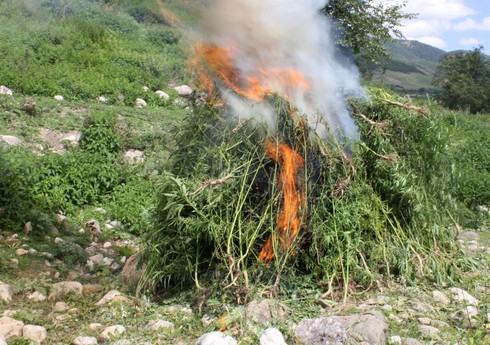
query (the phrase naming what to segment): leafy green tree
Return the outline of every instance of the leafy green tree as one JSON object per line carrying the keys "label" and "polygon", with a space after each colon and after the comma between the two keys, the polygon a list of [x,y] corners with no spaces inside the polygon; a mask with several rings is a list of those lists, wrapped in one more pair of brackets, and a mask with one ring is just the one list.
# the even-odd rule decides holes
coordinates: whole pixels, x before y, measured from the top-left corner
{"label": "leafy green tree", "polygon": [[490,59],[483,52],[483,46],[468,52],[459,52],[455,54],[447,54],[444,56],[436,70],[432,83],[442,89],[440,96],[440,100],[443,105],[451,109],[468,109],[470,113],[486,112],[490,111]]}
{"label": "leafy green tree", "polygon": [[358,64],[362,68],[371,63],[379,63],[380,59],[389,55],[385,43],[395,41],[395,39],[402,39],[403,35],[399,28],[401,25],[401,20],[414,18],[416,15],[402,12],[405,3],[394,5],[387,5],[374,0],[330,0],[323,10],[328,16],[334,20],[336,26],[335,37],[342,50],[349,51],[353,53]]}

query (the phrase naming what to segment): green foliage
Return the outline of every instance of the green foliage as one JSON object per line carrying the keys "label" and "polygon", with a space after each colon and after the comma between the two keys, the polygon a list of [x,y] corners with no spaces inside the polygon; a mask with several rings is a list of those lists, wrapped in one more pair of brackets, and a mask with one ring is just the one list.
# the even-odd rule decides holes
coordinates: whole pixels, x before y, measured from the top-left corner
{"label": "green foliage", "polygon": [[335,32],[336,39],[341,47],[347,51],[352,51],[356,58],[358,64],[362,67],[366,67],[367,63],[380,61],[379,58],[389,56],[385,43],[394,41],[393,37],[399,39],[403,37],[399,28],[401,25],[400,20],[414,18],[413,14],[402,13],[402,10],[405,4],[398,5],[388,5],[370,0],[330,0],[324,9],[324,12],[333,19],[337,29]]}
{"label": "green foliage", "polygon": [[81,132],[80,148],[83,150],[92,154],[98,154],[112,160],[118,156],[122,151],[122,137],[114,130],[117,123],[117,116],[114,112],[103,112],[97,113],[87,119]]}
{"label": "green foliage", "polygon": [[[176,140],[177,146],[168,164],[169,173],[162,176],[158,185],[158,200],[155,223],[144,236],[146,260],[148,264],[143,283],[153,286],[182,286],[194,281],[199,288],[209,279],[218,280],[243,300],[251,280],[276,285],[280,276],[310,273],[319,284],[343,283],[346,293],[351,280],[360,286],[368,286],[383,275],[389,279],[399,275],[412,282],[424,276],[440,283],[454,279],[462,262],[454,260],[455,248],[446,218],[454,205],[450,195],[453,178],[450,161],[446,152],[450,137],[441,117],[436,114],[426,117],[388,104],[397,98],[381,89],[372,88],[372,102],[355,108],[364,141],[351,144],[352,156],[348,157],[338,142],[305,136],[301,120],[296,125],[289,117],[289,106],[280,100],[273,98],[278,116],[278,132],[271,137],[286,142],[304,155],[306,162],[301,174],[307,181],[308,216],[300,231],[301,235],[289,250],[284,251],[278,243],[274,245],[275,261],[266,267],[257,258],[265,241],[275,230],[281,199],[275,172],[279,169],[265,153],[262,146],[265,132],[223,117],[219,109],[203,106],[195,111],[177,133]],[[369,114],[370,119],[365,120],[360,114]]]}
{"label": "green foliage", "polygon": [[[5,21],[5,30],[0,31],[0,54],[5,57],[0,68],[0,78],[2,82],[17,93],[33,95],[50,95],[61,94],[67,99],[94,99],[102,94],[112,103],[118,102],[122,95],[127,105],[133,105],[135,98],[143,96],[142,85],[155,89],[164,89],[169,82],[180,80],[186,76],[184,52],[177,43],[179,38],[174,30],[157,23],[139,23],[122,7],[109,8],[100,3],[56,0],[43,1],[39,3],[9,0],[0,3],[0,15]],[[145,3],[133,4],[144,9]]]}
{"label": "green foliage", "polygon": [[480,112],[490,112],[490,60],[483,53],[483,47],[479,47],[469,52],[459,52],[455,54],[448,54],[444,56],[434,75],[433,84],[437,86],[441,87],[442,91],[439,97],[442,104],[451,109],[466,109],[473,114]]}
{"label": "green foliage", "polygon": [[86,263],[88,256],[84,249],[80,245],[69,240],[65,240],[52,248],[53,255],[58,259],[63,261],[67,265],[72,266],[79,265],[83,265]]}

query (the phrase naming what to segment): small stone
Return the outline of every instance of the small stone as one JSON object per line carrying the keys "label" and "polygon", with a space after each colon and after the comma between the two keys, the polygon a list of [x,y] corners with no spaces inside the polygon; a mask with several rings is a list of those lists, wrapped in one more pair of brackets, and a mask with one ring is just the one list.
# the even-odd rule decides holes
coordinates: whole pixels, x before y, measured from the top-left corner
{"label": "small stone", "polygon": [[[124,153],[124,157],[126,161],[130,164],[137,164],[142,162],[145,160],[144,153],[143,151],[132,149],[130,149]],[[111,224],[109,224],[112,226],[115,226]]]}
{"label": "small stone", "polygon": [[42,252],[40,255],[44,257],[49,259],[53,259],[54,257],[55,256],[51,253],[46,252]]}
{"label": "small stone", "polygon": [[246,309],[248,314],[252,317],[252,319],[259,323],[266,323],[271,321],[272,317],[270,309],[270,302],[267,298],[259,303],[257,301],[253,301],[249,303]]}
{"label": "small stone", "polygon": [[433,312],[434,310],[434,309],[430,304],[422,302],[412,303],[412,308],[417,311],[426,313],[429,312]]}
{"label": "small stone", "polygon": [[393,310],[393,307],[391,305],[387,304],[385,306],[384,304],[381,308],[382,310],[387,311],[388,311],[388,312]]}
{"label": "small stone", "polygon": [[47,299],[47,297],[41,293],[37,291],[36,291],[32,293],[28,295],[27,294],[27,299],[28,299],[35,302],[39,302],[43,301]]}
{"label": "small stone", "polygon": [[95,254],[97,255],[90,256],[89,259],[91,261],[95,264],[99,264],[103,262],[104,258],[105,257],[101,254]]}
{"label": "small stone", "polygon": [[112,247],[112,243],[110,242],[106,242],[103,244],[103,248],[107,248],[105,249]]}
{"label": "small stone", "polygon": [[127,259],[126,256],[123,256],[122,258],[121,256],[120,263],[123,264],[125,263]]}
{"label": "small stone", "polygon": [[122,223],[120,221],[116,220],[113,220],[108,223],[114,227],[122,227]]}
{"label": "small stone", "polygon": [[471,329],[476,327],[478,323],[477,317],[478,315],[478,309],[474,306],[470,305],[457,312],[453,314],[451,318],[455,326],[464,329]]}
{"label": "small stone", "polygon": [[74,281],[67,281],[63,282],[52,284],[52,292],[48,298],[52,301],[56,299],[61,298],[72,295],[81,296],[83,292],[83,287],[81,283]]}
{"label": "small stone", "polygon": [[54,241],[55,244],[60,244],[64,242],[64,240],[62,238],[58,237],[56,237]]}
{"label": "small stone", "polygon": [[287,345],[282,334],[278,329],[274,328],[268,328],[261,337],[260,340],[260,345]]}
{"label": "small stone", "polygon": [[439,304],[443,306],[448,306],[450,303],[450,299],[442,292],[437,290],[433,290],[432,293],[434,300]]}
{"label": "small stone", "polygon": [[104,305],[110,302],[129,302],[129,300],[120,292],[116,290],[111,290],[103,296],[103,298],[99,300],[96,304],[98,306]]}
{"label": "small stone", "polygon": [[94,331],[98,329],[103,327],[103,325],[99,323],[91,323],[89,326],[90,330]]}
{"label": "small stone", "polygon": [[15,252],[16,255],[18,256],[22,256],[30,253],[29,252],[29,251],[25,249],[21,248],[18,248]]}
{"label": "small stone", "polygon": [[11,96],[13,96],[13,94],[12,90],[3,85],[0,85],[0,94]]}
{"label": "small stone", "polygon": [[20,321],[13,319],[9,317],[1,317],[0,320],[0,336],[2,336],[7,340],[12,337],[21,337],[24,325],[24,323]]}
{"label": "small stone", "polygon": [[143,90],[144,92],[148,92],[150,90],[148,86],[143,86]]}
{"label": "small stone", "polygon": [[111,266],[114,262],[115,260],[111,258],[107,257],[104,257],[103,261],[102,262],[103,264],[107,266]]}
{"label": "small stone", "polygon": [[174,90],[177,91],[178,95],[182,97],[186,97],[191,95],[193,91],[188,85],[183,85],[175,87],[174,86]]}
{"label": "small stone", "polygon": [[452,295],[455,300],[456,301],[460,303],[464,303],[468,305],[478,306],[479,302],[476,298],[471,295],[466,291],[462,289],[453,287],[449,289]]}
{"label": "small stone", "polygon": [[421,342],[416,339],[412,338],[404,338],[402,343],[404,344],[402,345],[424,345]]}
{"label": "small stone", "polygon": [[61,95],[56,95],[55,94],[54,99],[58,101],[63,101],[64,99],[65,98]]}
{"label": "small stone", "polygon": [[24,226],[24,233],[27,235],[32,232],[33,228],[32,227],[32,222],[28,221],[30,222],[26,222]]}
{"label": "small stone", "polygon": [[11,265],[17,266],[19,263],[18,259],[12,258],[14,259],[10,259],[10,262],[13,264]]}
{"label": "small stone", "polygon": [[108,103],[108,99],[107,98],[103,96],[99,96],[98,98],[97,96],[97,101],[101,102],[102,103]]}
{"label": "small stone", "polygon": [[10,310],[8,309],[3,312],[2,316],[6,317],[10,317],[12,316],[20,310]]}
{"label": "small stone", "polygon": [[156,93],[159,97],[165,99],[163,100],[167,100],[171,97],[168,94],[161,90],[157,90],[156,92],[155,90],[155,95]]}
{"label": "small stone", "polygon": [[203,326],[207,326],[211,325],[215,320],[216,322],[216,318],[212,317],[211,317],[208,315],[204,315],[201,319],[201,323]]}
{"label": "small stone", "polygon": [[165,320],[152,320],[147,323],[146,328],[152,331],[157,331],[161,329],[171,329],[173,330],[175,326],[173,323]]}
{"label": "small stone", "polygon": [[430,318],[424,317],[420,317],[419,319],[418,317],[418,322],[422,325],[430,325],[432,320]]}
{"label": "small stone", "polygon": [[7,302],[5,303],[9,303],[12,301],[12,297],[13,293],[11,288],[10,285],[0,282],[0,301]]}
{"label": "small stone", "polygon": [[64,312],[70,309],[70,307],[66,304],[68,303],[62,302],[56,302],[55,306],[54,307],[54,311],[57,312]]}
{"label": "small stone", "polygon": [[63,314],[61,315],[57,315],[55,318],[55,320],[59,321],[63,321],[68,320],[72,318],[73,317],[67,314]]}
{"label": "small stone", "polygon": [[142,108],[147,106],[147,102],[144,100],[140,98],[137,98],[135,102],[135,107]]}
{"label": "small stone", "polygon": [[98,343],[97,339],[95,337],[79,336],[80,337],[76,337],[73,341],[73,345],[97,345]]}
{"label": "small stone", "polygon": [[26,339],[30,340],[34,342],[41,343],[47,338],[47,332],[45,328],[41,326],[33,325],[25,325],[23,328],[23,338]]}
{"label": "small stone", "polygon": [[391,336],[389,339],[389,344],[396,345],[400,345],[402,344],[402,340],[400,336],[396,335],[395,336]]}
{"label": "small stone", "polygon": [[118,337],[126,331],[125,327],[121,325],[114,325],[106,328],[104,330],[99,336],[101,340],[107,341]]}
{"label": "small stone", "polygon": [[94,284],[87,284],[83,285],[83,294],[86,295],[92,295],[100,292],[104,290],[104,287],[100,285]]}
{"label": "small stone", "polygon": [[11,146],[17,146],[21,144],[22,142],[22,140],[14,136],[6,135],[0,135],[0,141],[2,141],[7,144]]}
{"label": "small stone", "polygon": [[222,333],[222,332],[215,331],[213,332],[207,333],[203,335],[197,340],[196,345],[237,345],[237,341],[233,338]]}
{"label": "small stone", "polygon": [[421,333],[426,335],[431,336],[437,335],[441,331],[437,328],[432,326],[426,325],[419,325],[419,329]]}

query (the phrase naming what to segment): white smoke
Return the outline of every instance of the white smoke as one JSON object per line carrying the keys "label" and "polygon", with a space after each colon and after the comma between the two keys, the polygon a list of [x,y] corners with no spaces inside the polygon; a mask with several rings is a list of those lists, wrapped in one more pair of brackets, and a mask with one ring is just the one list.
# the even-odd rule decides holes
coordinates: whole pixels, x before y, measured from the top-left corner
{"label": "white smoke", "polygon": [[[274,80],[274,73],[268,74],[266,84],[271,92],[276,92],[289,100],[307,117],[310,124],[320,136],[324,137],[330,132],[340,131],[349,138],[356,138],[359,134],[345,102],[345,96],[360,97],[364,94],[359,82],[359,74],[356,68],[345,59],[340,61],[333,41],[330,24],[327,17],[320,12],[326,1],[307,0],[212,0],[202,15],[201,39],[206,43],[211,43],[224,47],[231,47],[233,54],[233,62],[245,79],[249,76],[257,76],[259,68],[266,71],[273,71],[279,69],[292,69],[301,73],[310,86],[306,90],[300,87],[292,88],[284,87],[280,79]],[[254,107],[251,102],[237,95],[229,94],[223,98],[237,113],[244,115],[251,108],[250,115],[272,125],[276,120],[270,118],[274,112],[263,105]]]}

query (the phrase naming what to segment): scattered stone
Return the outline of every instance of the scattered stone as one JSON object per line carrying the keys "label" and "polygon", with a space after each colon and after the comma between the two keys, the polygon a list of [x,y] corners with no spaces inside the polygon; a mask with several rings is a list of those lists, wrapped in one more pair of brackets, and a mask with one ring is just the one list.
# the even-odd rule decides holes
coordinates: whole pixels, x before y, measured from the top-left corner
{"label": "scattered stone", "polygon": [[341,324],[347,331],[349,338],[357,339],[361,339],[370,344],[382,345],[386,344],[386,333],[388,326],[385,317],[381,312],[376,311],[372,311],[364,314],[357,314],[346,316],[333,316],[332,319],[336,322]]}
{"label": "scattered stone", "polygon": [[90,330],[94,331],[98,329],[103,327],[103,325],[99,323],[91,323],[89,326]]}
{"label": "scattered stone", "polygon": [[139,261],[140,259],[140,253],[135,253],[129,257],[126,261],[122,270],[121,275],[122,280],[130,289],[134,289],[137,285],[141,277],[145,267],[145,265],[140,265]]}
{"label": "scattered stone", "polygon": [[108,248],[112,247],[112,243],[110,242],[106,242],[103,244],[103,248],[107,249]]}
{"label": "scattered stone", "polygon": [[440,331],[438,328],[432,326],[426,325],[419,325],[419,331],[423,334],[429,336],[434,336],[441,332]]}
{"label": "scattered stone", "polygon": [[120,340],[119,340],[113,343],[113,345],[133,345],[133,343],[131,341],[124,339]]}
{"label": "scattered stone", "polygon": [[197,340],[196,345],[237,345],[237,341],[233,338],[231,336],[227,336],[221,332],[215,331],[213,332],[207,333],[203,335]]}
{"label": "scattered stone", "polygon": [[143,90],[144,92],[148,92],[150,90],[149,87],[145,86],[143,86]]}
{"label": "scattered stone", "polygon": [[32,293],[28,295],[27,294],[27,299],[28,299],[35,302],[41,302],[46,300],[47,298],[45,295],[37,291],[36,291]]}
{"label": "scattered stone", "polygon": [[411,306],[414,310],[425,313],[433,312],[434,310],[434,309],[430,304],[423,302],[415,302],[417,303],[413,303]]}
{"label": "scattered stone", "polygon": [[193,91],[192,88],[187,85],[182,85],[180,86],[174,87],[174,90],[177,91],[178,95],[182,97],[186,97],[191,95]]}
{"label": "scattered stone", "polygon": [[93,262],[93,264],[101,264],[103,262],[104,258],[105,257],[101,254],[95,254],[97,255],[90,256],[88,260]]}
{"label": "scattered stone", "polygon": [[85,228],[87,229],[91,236],[91,241],[97,241],[98,238],[101,234],[102,236],[102,231],[101,231],[99,222],[93,218],[85,223]]}
{"label": "scattered stone", "polygon": [[72,318],[72,316],[65,314],[61,314],[63,315],[57,315],[55,318],[56,321],[64,321],[68,320]]}
{"label": "scattered stone", "polygon": [[99,96],[98,98],[97,96],[97,101],[101,102],[102,103],[108,103],[108,99],[107,98],[103,96]]}
{"label": "scattered stone", "polygon": [[261,337],[260,340],[260,345],[287,345],[282,334],[278,329],[274,328],[268,328]]}
{"label": "scattered stone", "polygon": [[339,323],[330,318],[317,318],[315,319],[304,319],[298,324],[294,330],[294,336],[299,343],[307,345],[322,345],[327,344],[338,345],[347,343],[348,338],[346,329]]}
{"label": "scattered stone", "polygon": [[39,254],[44,257],[49,259],[53,259],[54,257],[55,256],[51,253],[46,252],[43,252]]}
{"label": "scattered stone", "polygon": [[104,287],[100,285],[94,284],[87,284],[83,285],[83,294],[86,295],[92,295],[103,291],[104,289]]}
{"label": "scattered stone", "polygon": [[211,325],[215,320],[216,322],[216,318],[208,315],[204,315],[201,319],[201,323],[203,326],[207,326]]}
{"label": "scattered stone", "polygon": [[81,283],[74,281],[67,281],[63,282],[52,284],[52,291],[49,297],[50,302],[51,301],[68,296],[73,295],[80,296],[83,292],[83,287]]}
{"label": "scattered stone", "polygon": [[402,344],[405,345],[424,345],[421,342],[416,339],[412,338],[403,338],[402,340]]}
{"label": "scattered stone", "polygon": [[56,237],[54,241],[54,243],[59,245],[60,244],[64,242],[64,240],[62,238],[58,237]]}
{"label": "scattered stone", "polygon": [[121,325],[115,325],[105,328],[104,331],[99,335],[100,339],[105,341],[113,339],[118,337],[126,331],[125,327]]}
{"label": "scattered stone", "polygon": [[449,290],[453,296],[454,300],[460,303],[464,303],[468,305],[478,306],[479,302],[476,298],[471,295],[466,291],[462,289],[453,287],[449,289]]}
{"label": "scattered stone", "polygon": [[116,290],[111,290],[103,296],[104,297],[95,304],[98,306],[104,305],[110,302],[129,302],[128,298],[127,298],[120,292]]}
{"label": "scattered stone", "polygon": [[47,332],[45,328],[41,326],[33,325],[25,325],[23,328],[23,338],[29,340],[33,342],[42,343],[47,337]]}
{"label": "scattered stone", "polygon": [[6,95],[13,96],[13,94],[12,90],[8,88],[3,85],[0,85],[0,94]]}
{"label": "scattered stone", "polygon": [[15,252],[16,255],[18,256],[22,256],[30,253],[29,252],[29,251],[25,249],[21,248],[18,248]]}
{"label": "scattered stone", "polygon": [[173,323],[165,320],[150,320],[146,326],[147,329],[153,331],[157,331],[161,329],[169,329],[173,330],[175,326]]}
{"label": "scattered stone", "polygon": [[130,150],[129,150],[124,153],[124,157],[127,162],[131,164],[136,164],[140,163],[144,161],[144,152],[139,150],[132,149]]}
{"label": "scattered stone", "polygon": [[479,235],[477,232],[473,231],[466,231],[462,233],[458,236],[458,237],[459,240],[463,240],[464,242],[469,241],[479,241]]}
{"label": "scattered stone", "polygon": [[112,221],[111,221],[108,223],[114,227],[122,227],[122,223],[120,221],[114,220]]}
{"label": "scattered stone", "polygon": [[121,257],[120,262],[122,264],[124,264],[126,262],[127,258],[128,257],[125,256]]}
{"label": "scattered stone", "polygon": [[155,90],[155,95],[156,93],[159,97],[165,99],[163,100],[167,100],[171,97],[168,94],[161,90],[157,90],[156,92]]}
{"label": "scattered stone", "polygon": [[437,290],[433,290],[432,293],[434,300],[439,304],[443,306],[448,306],[450,303],[450,299],[442,292]]}
{"label": "scattered stone", "polygon": [[8,309],[3,312],[2,316],[6,317],[10,317],[12,316],[20,310],[10,310]]}
{"label": "scattered stone", "polygon": [[21,144],[22,142],[22,140],[14,136],[6,135],[0,135],[0,141],[2,141],[7,144],[11,146],[17,146]]}
{"label": "scattered stone", "polygon": [[24,226],[24,233],[27,235],[32,232],[32,222],[28,221],[30,222],[26,222]]}
{"label": "scattered stone", "polygon": [[459,328],[466,329],[471,329],[476,327],[478,323],[477,317],[478,315],[478,309],[474,306],[470,305],[457,312],[453,314],[451,318],[455,326]]}
{"label": "scattered stone", "polygon": [[55,94],[54,99],[58,101],[63,101],[64,99],[65,98],[61,95],[56,95]]}
{"label": "scattered stone", "polygon": [[137,98],[135,102],[135,107],[142,108],[147,106],[147,102],[144,100],[140,98]]}
{"label": "scattered stone", "polygon": [[19,263],[18,259],[12,258],[14,259],[10,259],[10,262],[15,266],[17,266]]}
{"label": "scattered stone", "polygon": [[176,107],[180,108],[184,108],[187,107],[187,103],[183,100],[178,98],[176,99],[171,103]]}
{"label": "scattered stone", "polygon": [[98,207],[93,210],[96,212],[100,212],[98,213],[106,214],[107,211],[103,208],[99,207]]}
{"label": "scattered stone", "polygon": [[9,303],[12,301],[12,297],[13,293],[11,288],[10,285],[4,283],[0,281],[0,301],[7,302],[5,303]]}
{"label": "scattered stone", "polygon": [[78,336],[80,337],[76,337],[73,341],[73,345],[97,345],[98,343],[97,339],[94,337]]}
{"label": "scattered stone", "polygon": [[271,321],[272,319],[272,315],[270,309],[270,302],[267,298],[259,303],[257,301],[253,301],[248,304],[246,309],[248,314],[250,315],[252,319],[259,323],[266,323]]}
{"label": "scattered stone", "polygon": [[418,322],[422,325],[430,325],[432,320],[430,318],[426,317],[420,317],[419,319],[418,317]]}
{"label": "scattered stone", "polygon": [[391,336],[389,339],[389,343],[395,345],[402,345],[402,338],[400,336],[396,335],[395,336]]}
{"label": "scattered stone", "polygon": [[0,336],[2,336],[7,340],[12,337],[22,337],[22,335],[24,324],[23,322],[19,321],[9,317],[1,317],[0,320]]}
{"label": "scattered stone", "polygon": [[56,302],[55,306],[54,307],[54,311],[57,312],[64,312],[70,309],[70,307],[66,304],[68,303],[62,302]]}

